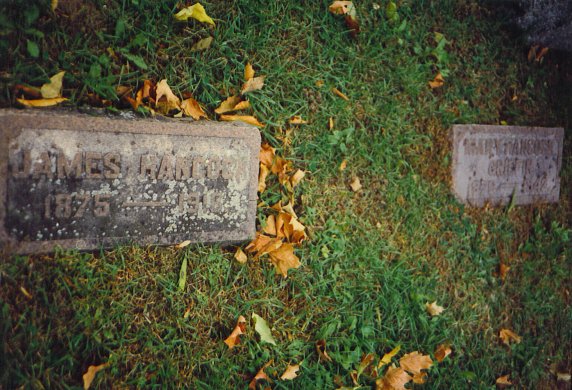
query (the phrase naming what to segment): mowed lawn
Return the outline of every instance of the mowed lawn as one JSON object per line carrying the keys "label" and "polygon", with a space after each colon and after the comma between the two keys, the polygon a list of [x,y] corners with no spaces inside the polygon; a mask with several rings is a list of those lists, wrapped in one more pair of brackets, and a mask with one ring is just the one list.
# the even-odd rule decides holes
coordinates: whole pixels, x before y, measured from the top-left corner
{"label": "mowed lawn", "polygon": [[[50,255],[3,256],[0,265],[0,388],[81,388],[88,367],[106,364],[91,384],[92,388],[182,387],[208,389],[257,387],[318,389],[375,388],[414,351],[432,358],[424,384],[408,383],[407,388],[448,389],[492,389],[503,375],[518,389],[570,388],[572,329],[570,294],[572,267],[571,192],[572,62],[568,54],[549,51],[541,59],[528,58],[530,47],[512,26],[513,8],[474,1],[397,1],[394,8],[388,0],[354,1],[360,32],[353,35],[342,16],[328,12],[329,1],[273,1],[249,0],[200,2],[216,26],[190,19],[180,23],[172,17],[188,2],[142,0],[60,0],[54,11],[46,0],[0,2],[0,107],[16,107],[22,85],[39,87],[58,71],[65,71],[62,106],[113,114],[134,109],[117,95],[119,85],[139,89],[145,81],[167,80],[175,94],[191,93],[213,122],[221,118],[213,111],[228,97],[240,93],[247,62],[265,79],[263,88],[248,94],[252,115],[265,125],[260,130],[264,141],[306,176],[293,190],[272,173],[267,178],[265,191],[259,194],[258,227],[263,229],[275,203],[291,204],[309,237],[294,249],[302,264],[284,278],[264,255],[241,264],[234,259],[236,247],[191,245],[184,248],[124,246],[87,253],[61,249]],[[471,123],[565,127],[565,138],[560,203],[548,205],[472,208],[461,205],[451,194],[450,126]],[[239,344],[231,349],[224,343],[242,314],[247,321]],[[276,345],[262,340],[252,318],[253,312],[266,320]],[[288,365],[300,365],[295,379],[279,379]],[[188,263],[186,284],[179,290],[179,273],[184,260]],[[445,310],[431,316],[425,305],[434,302]],[[208,48],[198,51],[196,44],[207,37],[214,38]],[[378,364],[383,356],[400,347],[388,364]],[[514,331],[514,337],[503,343],[501,330]],[[308,124],[292,125],[290,119],[297,114]],[[262,367],[268,379],[251,382]],[[450,353],[441,360],[438,347],[450,347]],[[358,177],[362,188],[355,192],[349,185]],[[430,85],[440,72],[443,81],[441,86]],[[137,115],[150,116],[149,110],[140,108]]]}

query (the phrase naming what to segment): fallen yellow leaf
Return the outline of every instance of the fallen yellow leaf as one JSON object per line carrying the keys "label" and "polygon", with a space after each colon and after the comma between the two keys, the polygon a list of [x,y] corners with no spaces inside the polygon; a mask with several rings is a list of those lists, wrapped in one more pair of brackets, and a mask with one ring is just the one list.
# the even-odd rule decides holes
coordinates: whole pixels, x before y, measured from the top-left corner
{"label": "fallen yellow leaf", "polygon": [[329,7],[329,11],[334,14],[345,15],[345,14],[349,14],[354,6],[352,1],[334,1]]}
{"label": "fallen yellow leaf", "polygon": [[398,346],[393,349],[389,352],[385,354],[384,355],[380,360],[377,366],[378,369],[390,363],[392,358],[400,351],[401,347],[399,344]]}
{"label": "fallen yellow leaf", "polygon": [[284,372],[280,377],[281,380],[292,380],[294,379],[298,376],[297,373],[300,369],[300,365],[296,364],[294,365],[290,365],[290,363]]}
{"label": "fallen yellow leaf", "polygon": [[234,257],[239,263],[244,264],[247,262],[247,256],[242,250],[240,247],[238,247],[235,253]]}
{"label": "fallen yellow leaf", "polygon": [[270,168],[273,164],[273,162],[275,155],[275,151],[276,149],[272,147],[267,143],[262,143],[259,155],[260,162]]}
{"label": "fallen yellow leaf", "polygon": [[157,84],[156,89],[156,100],[155,104],[157,109],[164,114],[168,114],[172,110],[180,108],[180,100],[172,91],[165,78]]}
{"label": "fallen yellow leaf", "polygon": [[444,81],[445,81],[440,71],[435,77],[433,81],[429,81],[428,83],[431,89],[439,88],[440,87],[444,85]]}
{"label": "fallen yellow leaf", "polygon": [[426,305],[426,309],[428,313],[432,316],[437,316],[441,314],[444,310],[444,308],[436,304],[436,301],[435,301],[431,303],[427,302]]}
{"label": "fallen yellow leaf", "polygon": [[224,342],[229,348],[230,349],[234,348],[236,345],[240,343],[240,335],[244,334],[246,330],[246,321],[245,317],[241,316],[239,316],[235,327],[231,334],[228,338],[224,340]]}
{"label": "fallen yellow leaf", "polygon": [[496,379],[496,386],[499,388],[503,388],[508,387],[513,385],[513,383],[509,380],[509,376],[511,375],[505,375]]}
{"label": "fallen yellow leaf", "polygon": [[423,355],[417,351],[404,355],[399,361],[400,367],[409,372],[413,374],[417,374],[424,370],[428,369],[432,366],[433,362],[429,355]]}
{"label": "fallen yellow leaf", "polygon": [[357,192],[361,190],[362,189],[362,185],[360,181],[359,177],[356,176],[350,184],[350,186],[353,192]]}
{"label": "fallen yellow leaf", "polygon": [[420,373],[415,373],[412,380],[416,384],[423,384],[426,382],[427,378],[427,373],[425,372],[418,372]]}
{"label": "fallen yellow leaf", "polygon": [[349,101],[350,99],[343,93],[336,88],[332,88],[331,91],[336,95],[344,100]]}
{"label": "fallen yellow leaf", "polygon": [[265,125],[257,120],[258,119],[253,116],[239,115],[221,115],[220,118],[223,121],[239,121],[259,127],[261,127],[265,126]]}
{"label": "fallen yellow leaf", "polygon": [[83,378],[84,390],[87,390],[90,386],[94,379],[96,374],[108,366],[108,363],[106,363],[96,366],[89,366],[86,372],[86,373],[83,374]]}
{"label": "fallen yellow leaf", "polygon": [[180,243],[175,246],[176,249],[181,249],[189,245],[191,242],[190,240],[186,240]]}
{"label": "fallen yellow leaf", "polygon": [[452,353],[452,349],[451,348],[448,344],[440,344],[434,352],[435,358],[438,362],[442,362],[446,357]]}
{"label": "fallen yellow leaf", "polygon": [[305,176],[305,172],[301,170],[297,170],[292,176],[290,179],[290,184],[291,182],[292,187],[296,187]]}
{"label": "fallen yellow leaf", "polygon": [[271,360],[265,364],[257,373],[250,383],[249,384],[248,388],[251,390],[256,390],[256,386],[258,381],[263,380],[270,381],[270,379],[264,371],[269,365],[273,363],[273,360]]}
{"label": "fallen yellow leaf", "polygon": [[512,342],[516,342],[514,343],[519,344],[521,341],[521,337],[512,331],[508,329],[501,329],[499,333],[499,336],[504,344],[508,345]]}
{"label": "fallen yellow leaf", "polygon": [[241,97],[237,96],[232,96],[230,97],[229,97],[224,101],[221,104],[216,110],[215,108],[215,113],[220,114],[222,114],[228,112],[235,111],[235,106],[241,102]]}
{"label": "fallen yellow leaf", "polygon": [[60,103],[68,100],[67,98],[59,97],[55,98],[45,99],[37,99],[31,100],[21,99],[17,98],[16,101],[21,104],[27,107],[47,107],[56,105]]}
{"label": "fallen yellow leaf", "polygon": [[276,224],[276,219],[274,215],[269,215],[266,219],[266,224],[263,229],[264,233],[269,235],[276,236],[277,235]]}
{"label": "fallen yellow leaf", "polygon": [[250,108],[250,102],[245,100],[240,102],[234,107],[234,111],[243,110]]}
{"label": "fallen yellow leaf", "polygon": [[347,165],[347,160],[344,159],[340,164],[339,169],[339,171],[344,171],[346,169]]}
{"label": "fallen yellow leaf", "polygon": [[307,124],[308,122],[304,120],[303,120],[301,116],[293,116],[289,121],[290,124],[298,125],[303,124]]}
{"label": "fallen yellow leaf", "polygon": [[258,182],[258,191],[259,193],[263,193],[265,191],[266,187],[266,179],[267,177],[270,172],[269,167],[264,164],[260,163],[259,175]]}
{"label": "fallen yellow leaf", "polygon": [[294,247],[289,243],[284,243],[277,249],[273,251],[269,252],[270,260],[275,266],[279,273],[285,278],[287,277],[288,270],[294,268],[298,268],[301,264],[298,257],[294,253]]}
{"label": "fallen yellow leaf", "polygon": [[194,120],[198,120],[201,118],[208,118],[207,114],[203,110],[195,99],[191,98],[187,98],[181,102],[181,108],[183,112],[186,116],[191,116]]}
{"label": "fallen yellow leaf", "polygon": [[331,130],[334,128],[334,121],[333,117],[330,117],[328,123],[328,129]]}
{"label": "fallen yellow leaf", "polygon": [[318,353],[319,359],[319,360],[323,360],[327,361],[332,362],[332,361],[331,357],[327,354],[326,347],[326,341],[322,339],[323,340],[318,340],[316,343],[316,348]]}
{"label": "fallen yellow leaf", "polygon": [[244,76],[245,83],[246,82],[254,78],[255,72],[250,62],[248,62],[245,67]]}
{"label": "fallen yellow leaf", "polygon": [[244,83],[241,90],[241,94],[245,94],[253,91],[261,89],[263,87],[264,83],[265,76],[259,76],[251,79],[250,79]]}
{"label": "fallen yellow leaf", "polygon": [[41,94],[44,99],[49,99],[61,97],[63,84],[63,78],[65,74],[65,71],[61,71],[55,75],[50,78],[50,82],[43,84],[40,90]]}
{"label": "fallen yellow leaf", "polygon": [[400,367],[389,367],[385,374],[382,378],[376,380],[376,390],[404,390],[406,389],[405,385],[412,380],[412,377]]}
{"label": "fallen yellow leaf", "polygon": [[188,20],[189,18],[193,18],[201,22],[208,23],[215,27],[215,22],[208,16],[204,7],[199,3],[194,4],[194,5],[184,8],[176,14],[174,16],[177,20],[182,21]]}

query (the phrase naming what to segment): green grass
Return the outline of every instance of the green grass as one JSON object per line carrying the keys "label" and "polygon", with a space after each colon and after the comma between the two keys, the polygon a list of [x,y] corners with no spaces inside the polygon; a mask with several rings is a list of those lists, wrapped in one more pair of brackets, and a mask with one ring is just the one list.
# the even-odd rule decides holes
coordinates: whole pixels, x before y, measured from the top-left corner
{"label": "green grass", "polygon": [[[197,22],[175,23],[176,1],[89,1],[83,9],[66,9],[67,15],[50,13],[47,2],[0,4],[1,106],[14,105],[14,84],[40,85],[59,70],[66,70],[64,95],[72,97],[72,105],[84,105],[89,92],[114,100],[116,85],[138,86],[146,79],[167,79],[176,92],[190,91],[211,113],[223,99],[240,88],[247,60],[267,79],[263,89],[249,96],[256,116],[264,122],[263,137],[308,175],[295,193],[297,213],[310,231],[310,240],[297,250],[304,266],[283,279],[266,260],[237,264],[230,249],[196,246],[184,249],[123,247],[91,254],[60,251],[52,256],[10,257],[0,263],[0,387],[61,388],[80,387],[86,367],[108,362],[110,366],[96,376],[95,386],[245,388],[259,368],[271,359],[275,361],[267,370],[275,388],[334,388],[352,385],[351,370],[356,370],[363,354],[374,352],[380,356],[401,344],[403,354],[414,351],[432,355],[439,343],[451,343],[453,354],[430,370],[426,388],[494,388],[496,377],[509,374],[516,388],[539,389],[557,386],[549,367],[555,363],[562,372],[571,372],[572,315],[568,287],[571,283],[570,185],[572,176],[569,135],[571,126],[570,60],[551,52],[543,64],[528,63],[525,46],[507,28],[505,13],[472,2],[438,1],[402,1],[398,8],[400,21],[391,25],[384,16],[385,0],[377,11],[370,0],[357,3],[362,32],[355,41],[348,33],[343,20],[327,12],[328,2],[211,1],[202,3],[218,25],[212,31]],[[470,209],[456,203],[449,190],[450,153],[447,130],[455,123],[501,123],[566,127],[561,203],[518,207],[508,213],[503,209]],[[223,342],[241,314],[250,319],[241,345],[230,352]],[[277,346],[260,342],[250,321],[252,312],[263,316],[272,328]],[[272,205],[285,196],[274,178],[260,200]],[[509,327],[522,337],[522,342],[508,347],[499,342],[498,332]],[[301,363],[300,377],[291,382],[277,380],[288,363]],[[184,256],[190,262],[185,292],[177,291],[179,269]],[[333,363],[319,362],[314,342],[324,338]],[[298,114],[311,123],[292,129],[285,144],[286,120]],[[215,37],[212,46],[204,52],[190,52],[193,43],[211,34]],[[434,301],[447,308],[441,316],[430,318],[424,304]],[[432,91],[427,84],[440,70],[445,76],[445,86]],[[365,188],[353,194],[347,184],[357,175]],[[511,267],[504,282],[497,274],[500,262]],[[347,102],[329,92],[335,86],[351,99]],[[362,374],[360,385],[374,387],[374,379]],[[27,50],[29,40],[38,45],[37,59]],[[443,34],[448,43],[440,49],[436,32]],[[337,169],[343,160],[349,161],[346,171]],[[334,130],[326,127],[330,117],[334,118]],[[267,210],[261,206],[259,216],[262,221]]]}

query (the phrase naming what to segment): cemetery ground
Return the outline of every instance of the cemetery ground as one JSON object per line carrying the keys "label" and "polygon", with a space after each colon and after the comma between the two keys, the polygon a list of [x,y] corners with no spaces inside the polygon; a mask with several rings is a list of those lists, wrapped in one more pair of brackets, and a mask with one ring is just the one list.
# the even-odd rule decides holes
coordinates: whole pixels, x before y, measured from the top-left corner
{"label": "cemetery ground", "polygon": [[[415,361],[428,372],[406,387],[452,389],[506,387],[532,389],[570,388],[572,334],[570,300],[572,250],[570,225],[572,167],[570,149],[572,68],[569,56],[554,51],[532,53],[510,25],[510,9],[485,7],[476,1],[402,1],[394,4],[385,0],[355,2],[360,33],[352,34],[353,24],[328,11],[329,2],[266,1],[202,2],[215,25],[194,20],[179,22],[172,17],[183,6],[174,1],[119,1],[61,1],[52,12],[49,2],[5,2],[0,5],[1,107],[17,106],[16,85],[39,86],[64,69],[64,105],[87,110],[109,99],[108,112],[134,110],[116,95],[118,85],[138,90],[145,80],[167,80],[176,95],[190,91],[212,121],[220,119],[214,110],[242,86],[247,62],[265,79],[263,88],[249,93],[250,114],[262,122],[261,137],[306,177],[293,189],[271,172],[259,197],[258,226],[263,229],[275,203],[293,203],[299,221],[305,225],[308,238],[294,250],[303,265],[283,277],[264,255],[243,264],[234,259],[235,247],[190,245],[183,248],[125,246],[88,253],[61,250],[49,255],[4,257],[0,264],[0,388],[80,388],[89,366],[100,366],[91,387],[123,387],[264,388],[400,388],[395,374],[416,351],[431,358]],[[449,128],[459,123],[559,126],[566,128],[560,203],[551,205],[469,208],[458,203],[451,194]],[[247,320],[239,344],[230,349],[225,343],[241,315]],[[274,343],[254,327],[253,312],[267,321]],[[299,365],[296,378],[280,379],[288,365]],[[181,264],[188,263],[186,281],[179,289]],[[207,36],[213,38],[206,48],[192,47]],[[444,308],[440,313],[427,309],[428,302]],[[400,346],[395,356],[380,359]],[[307,124],[290,120],[299,115]],[[143,106],[138,115],[151,115]]]}

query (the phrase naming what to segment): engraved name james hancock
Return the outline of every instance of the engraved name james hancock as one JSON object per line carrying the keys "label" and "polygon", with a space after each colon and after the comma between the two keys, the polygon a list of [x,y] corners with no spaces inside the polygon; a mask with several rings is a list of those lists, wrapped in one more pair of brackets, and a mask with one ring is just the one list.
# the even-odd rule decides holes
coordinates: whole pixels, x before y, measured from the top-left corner
{"label": "engraved name james hancock", "polygon": [[562,164],[563,128],[555,128],[475,125],[455,125],[452,130],[453,152],[452,174],[453,178],[453,190],[458,200],[466,204],[479,207],[488,202],[492,205],[507,205],[513,198],[517,205],[537,203],[559,202],[560,180],[559,174]]}
{"label": "engraved name james hancock", "polygon": [[251,238],[255,232],[256,198],[260,137],[258,129],[246,125],[205,121],[193,123],[170,120],[118,119],[83,115],[5,110],[0,112],[0,242],[7,251],[17,253],[48,252],[59,246],[66,248],[94,249],[132,242],[140,244],[171,244],[187,240],[195,242],[235,242]]}

